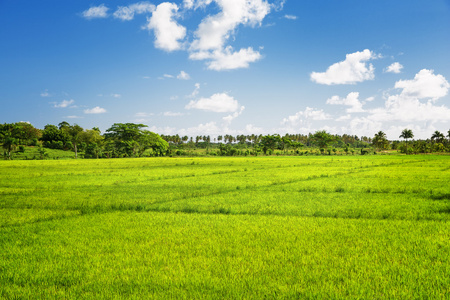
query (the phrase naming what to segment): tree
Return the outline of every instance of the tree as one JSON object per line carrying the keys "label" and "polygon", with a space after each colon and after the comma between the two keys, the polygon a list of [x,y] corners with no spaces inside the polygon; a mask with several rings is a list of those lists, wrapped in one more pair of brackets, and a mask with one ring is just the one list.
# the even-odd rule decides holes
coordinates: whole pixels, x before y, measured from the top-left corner
{"label": "tree", "polygon": [[11,159],[11,152],[17,147],[18,143],[18,139],[14,138],[10,133],[9,135],[5,135],[2,139],[3,144],[2,145],[2,146],[5,151],[5,155],[7,159]]}
{"label": "tree", "polygon": [[404,129],[399,137],[400,138],[404,138],[406,142],[406,154],[408,154],[408,139],[412,139],[414,136],[413,132],[411,131],[413,130],[408,129]]}
{"label": "tree", "polygon": [[114,149],[111,149],[111,143],[108,147],[110,152],[116,152],[119,154],[129,156],[141,156],[145,150],[151,148],[156,155],[159,156],[164,155],[170,145],[158,134],[148,131],[142,129],[148,126],[142,124],[126,123],[125,124],[119,123],[115,123],[111,128],[107,129],[105,136],[107,140],[112,140],[114,143]]}
{"label": "tree", "polygon": [[386,135],[383,131],[378,131],[380,132],[376,133],[372,141],[372,142],[376,147],[376,148],[380,149],[385,148],[388,142]]}
{"label": "tree", "polygon": [[73,149],[75,153],[75,158],[77,158],[78,150],[78,146],[80,142],[81,138],[81,133],[85,130],[77,124],[71,125],[67,122],[63,122],[59,124],[59,126],[60,130],[66,133],[69,139],[72,144]]}
{"label": "tree", "polygon": [[324,149],[328,147],[329,143],[335,141],[335,137],[324,130],[320,131],[316,131],[312,136],[313,141],[320,147],[318,148]]}
{"label": "tree", "polygon": [[44,128],[41,139],[44,143],[44,147],[50,148],[63,149],[69,140],[69,136],[66,131],[59,129],[57,126],[48,124]]}
{"label": "tree", "polygon": [[260,146],[262,149],[265,155],[269,149],[273,151],[276,147],[277,148],[279,143],[281,142],[281,137],[277,134],[273,134],[275,135],[268,135],[262,136],[260,142]]}
{"label": "tree", "polygon": [[440,142],[442,143],[445,137],[444,134],[439,131],[436,130],[431,137],[431,140],[435,141]]}

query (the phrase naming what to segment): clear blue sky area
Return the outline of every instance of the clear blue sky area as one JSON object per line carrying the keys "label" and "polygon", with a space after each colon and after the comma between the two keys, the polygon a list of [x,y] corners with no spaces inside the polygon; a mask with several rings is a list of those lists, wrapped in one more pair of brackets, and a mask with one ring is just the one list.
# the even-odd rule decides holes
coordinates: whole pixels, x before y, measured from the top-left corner
{"label": "clear blue sky area", "polygon": [[53,0],[38,1],[0,0],[0,123],[29,122],[38,128],[64,121],[87,128],[99,127],[103,132],[114,123],[134,122],[148,125],[150,130],[161,134],[200,135],[291,133],[307,134],[324,129],[333,134],[348,134],[371,137],[380,130],[386,132],[389,139],[397,139],[403,129],[412,129],[416,138],[429,138],[436,129],[446,134],[450,127],[450,0],[414,0],[341,1],[329,0],[191,0],[164,2]]}

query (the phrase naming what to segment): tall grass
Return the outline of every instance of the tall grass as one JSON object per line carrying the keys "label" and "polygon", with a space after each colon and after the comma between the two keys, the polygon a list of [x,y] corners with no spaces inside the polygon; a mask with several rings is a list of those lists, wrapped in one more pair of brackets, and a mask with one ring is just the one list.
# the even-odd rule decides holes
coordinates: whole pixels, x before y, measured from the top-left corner
{"label": "tall grass", "polygon": [[66,299],[119,298],[203,298],[207,299],[268,298],[329,298],[398,299],[425,298],[444,299],[450,297],[450,196],[450,158],[438,156],[373,156],[365,157],[176,158],[61,161],[0,161],[0,298],[62,298]]}

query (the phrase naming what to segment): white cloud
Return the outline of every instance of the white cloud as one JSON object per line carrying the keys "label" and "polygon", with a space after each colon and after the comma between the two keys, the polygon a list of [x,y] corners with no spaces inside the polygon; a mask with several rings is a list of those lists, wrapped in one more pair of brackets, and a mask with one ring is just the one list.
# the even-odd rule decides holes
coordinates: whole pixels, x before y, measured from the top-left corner
{"label": "white cloud", "polygon": [[63,100],[63,101],[59,103],[55,103],[54,106],[54,107],[59,108],[65,108],[69,106],[75,102],[76,101],[72,99],[70,100]]}
{"label": "white cloud", "polygon": [[366,49],[361,52],[358,52],[347,54],[345,60],[332,65],[324,72],[312,72],[310,76],[311,80],[317,83],[326,85],[345,84],[355,84],[355,83],[374,79],[374,68],[372,64],[367,65],[367,61],[380,57],[376,55],[371,51]]}
{"label": "white cloud", "polygon": [[398,62],[394,62],[385,69],[385,72],[390,73],[401,73],[402,68],[403,70],[403,65],[402,65]]}
{"label": "white cloud", "polygon": [[341,105],[350,106],[346,110],[347,113],[364,112],[363,107],[362,109],[362,104],[359,100],[359,93],[357,92],[351,92],[345,98],[341,98],[338,96],[332,96],[331,98],[327,99],[326,103],[332,105]]}
{"label": "white cloud", "polygon": [[289,15],[287,14],[283,17],[289,20],[296,20],[298,17],[294,15]]}
{"label": "white cloud", "polygon": [[111,97],[117,98],[121,98],[121,95],[116,93],[112,93],[114,94],[111,94]]}
{"label": "white cloud", "polygon": [[176,112],[166,111],[168,112],[164,112],[163,115],[164,116],[173,117],[182,116],[185,114],[180,112]]}
{"label": "white cloud", "polygon": [[47,89],[39,95],[42,97],[50,97],[51,96],[48,91]]}
{"label": "white cloud", "polygon": [[184,71],[181,71],[179,75],[177,75],[177,79],[184,80],[188,80],[190,79],[190,75]]}
{"label": "white cloud", "polygon": [[[270,11],[270,6],[266,1],[260,0],[236,0],[232,1],[222,0],[215,0],[215,1],[221,10],[218,14],[204,18],[195,33],[196,38],[190,47],[194,50],[204,51],[207,50],[215,50],[223,48],[225,41],[229,39],[233,34],[237,26],[241,24],[246,25],[255,26],[261,23],[264,18]],[[212,3],[209,0],[207,4]]]}
{"label": "white cloud", "polygon": [[82,16],[87,19],[101,18],[105,18],[109,15],[107,15],[107,11],[110,9],[103,4],[100,5],[95,7],[93,7],[89,8],[89,9],[82,12]]}
{"label": "white cloud", "polygon": [[198,100],[192,100],[186,105],[185,109],[197,109],[209,111],[222,113],[223,112],[237,112],[240,108],[238,101],[231,96],[225,93],[217,93],[208,98],[201,98]]}
{"label": "white cloud", "polygon": [[[414,80],[400,80],[395,83],[395,88],[402,89],[399,94],[391,95],[386,95],[385,106],[371,110],[368,118],[372,120],[385,122],[387,121],[418,122],[422,121],[429,122],[450,121],[450,109],[443,105],[439,106],[435,104],[437,100],[447,95],[450,86],[444,76],[433,74],[433,70],[424,69],[415,75]],[[420,101],[426,99],[426,103]]]}
{"label": "white cloud", "polygon": [[408,97],[415,97],[421,99],[427,98],[436,99],[446,96],[450,87],[450,85],[443,75],[435,75],[433,70],[422,69],[419,73],[416,74],[413,80],[400,80],[395,83],[395,88],[399,88],[403,89],[401,95]]}
{"label": "white cloud", "polygon": [[200,89],[200,83],[196,83],[195,85],[195,89],[194,90],[191,94],[192,95],[187,96],[188,98],[192,98],[196,97],[199,93]]}
{"label": "white cloud", "polygon": [[241,49],[237,52],[233,52],[232,48],[233,47],[229,46],[223,50],[214,51],[211,57],[213,60],[207,63],[209,69],[218,71],[225,70],[229,70],[243,68],[248,68],[250,62],[255,62],[261,59],[261,54],[257,51],[255,51],[250,47],[246,49]]}
{"label": "white cloud", "polygon": [[233,120],[238,117],[238,116],[242,114],[242,113],[245,109],[244,105],[243,107],[242,105],[239,110],[239,111],[234,112],[234,113],[222,118],[227,124],[230,124],[232,121]]}
{"label": "white cloud", "polygon": [[163,77],[166,78],[174,78],[174,76],[169,74],[164,74]]}
{"label": "white cloud", "polygon": [[187,9],[192,9],[194,5],[194,0],[183,0],[183,6]]}
{"label": "white cloud", "polygon": [[178,24],[174,19],[177,15],[178,10],[178,6],[173,3],[164,2],[159,4],[156,9],[153,13],[152,17],[148,19],[148,23],[146,27],[149,30],[154,30],[155,36],[155,47],[167,51],[172,51],[179,50],[183,47],[180,41],[184,39],[186,35],[186,28]]}
{"label": "white cloud", "polygon": [[316,121],[321,120],[327,120],[331,118],[331,116],[322,110],[315,109],[310,107],[306,107],[305,111],[300,111],[295,114],[283,119],[282,124],[286,124],[292,126],[296,126],[301,124],[307,120],[312,120]]}
{"label": "white cloud", "polygon": [[98,106],[95,107],[91,109],[88,109],[84,110],[84,113],[87,114],[99,114],[106,113],[106,110],[105,109]]}
{"label": "white cloud", "polygon": [[375,100],[375,97],[373,96],[366,98],[364,102],[364,103],[371,102]]}
{"label": "white cloud", "polygon": [[151,116],[155,115],[153,113],[139,112],[134,115],[137,117],[138,117],[142,118]]}
{"label": "white cloud", "polygon": [[[225,43],[234,35],[236,28],[240,25],[246,25],[254,27],[260,25],[262,21],[270,11],[270,5],[267,1],[259,0],[236,0],[232,1],[220,0],[214,0],[221,10],[218,14],[204,18],[195,33],[196,39],[191,43],[190,50],[190,59],[197,60],[208,60],[207,64],[209,69],[218,71],[242,68],[247,68],[250,63],[261,59],[261,54],[251,47],[243,48],[238,51],[234,51],[230,45],[225,46]],[[196,7],[210,4],[212,1],[203,0],[196,3]],[[191,1],[186,1],[190,5]]]}
{"label": "white cloud", "polygon": [[156,6],[148,2],[140,2],[138,3],[132,4],[128,6],[119,6],[117,10],[114,12],[113,16],[124,21],[128,21],[133,19],[135,14],[139,14],[150,13],[154,11]]}

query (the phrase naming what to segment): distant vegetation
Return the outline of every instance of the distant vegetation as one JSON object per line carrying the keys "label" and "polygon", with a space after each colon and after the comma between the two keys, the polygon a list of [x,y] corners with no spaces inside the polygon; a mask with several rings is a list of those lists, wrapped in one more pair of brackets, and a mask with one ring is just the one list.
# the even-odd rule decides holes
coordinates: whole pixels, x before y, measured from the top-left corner
{"label": "distant vegetation", "polygon": [[[413,140],[414,135],[411,129],[404,129],[398,140],[389,141],[383,131],[376,132],[373,137],[350,135],[333,135],[325,131],[319,131],[307,134],[287,134],[283,136],[278,134],[260,135],[255,134],[247,135],[220,135],[212,139],[209,135],[192,137],[175,135],[162,135],[146,130],[147,125],[130,123],[115,123],[102,134],[99,128],[85,129],[76,124],[71,125],[65,121],[57,125],[47,125],[42,129],[38,129],[27,123],[20,123],[0,124],[0,141],[5,159],[87,158],[109,158],[163,156],[243,156],[276,155],[356,155],[396,152],[409,154],[450,152],[450,129],[446,135],[436,130],[428,140]],[[66,152],[58,152],[53,150],[61,150]]]}

